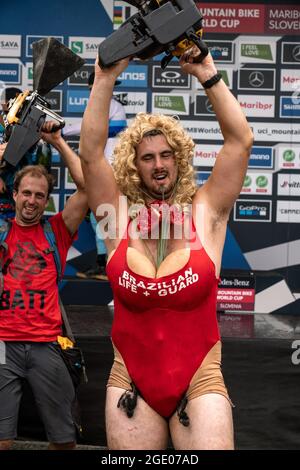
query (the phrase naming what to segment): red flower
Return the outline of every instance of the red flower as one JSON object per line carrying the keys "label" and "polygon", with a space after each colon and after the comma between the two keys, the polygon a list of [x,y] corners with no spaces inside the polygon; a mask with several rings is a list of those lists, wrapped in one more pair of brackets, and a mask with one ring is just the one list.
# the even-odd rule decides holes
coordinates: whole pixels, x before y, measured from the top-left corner
{"label": "red flower", "polygon": [[170,224],[182,225],[184,220],[184,214],[182,209],[176,205],[172,205],[172,206],[165,201],[161,200],[153,200],[149,205],[149,207],[143,206],[140,210],[137,217],[137,228],[142,236],[144,236],[155,232],[163,218],[166,221],[167,219]]}

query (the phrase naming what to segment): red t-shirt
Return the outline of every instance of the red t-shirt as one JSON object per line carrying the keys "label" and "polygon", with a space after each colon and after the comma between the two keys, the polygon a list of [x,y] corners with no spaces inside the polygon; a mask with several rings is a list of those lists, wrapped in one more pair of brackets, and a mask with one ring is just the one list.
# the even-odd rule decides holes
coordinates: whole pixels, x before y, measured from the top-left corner
{"label": "red t-shirt", "polygon": [[[32,341],[41,342],[54,341],[61,332],[61,326],[62,322],[58,299],[57,274],[53,253],[45,254],[45,251],[49,246],[41,224],[27,227],[18,225],[14,219],[6,240],[8,249],[3,265],[8,258],[10,261],[7,268],[7,272],[4,276],[4,286],[3,293],[0,299],[0,340],[7,341]],[[64,270],[68,251],[74,239],[69,233],[62,217],[62,213],[60,213],[49,219],[55,236],[62,265],[62,273]]]}

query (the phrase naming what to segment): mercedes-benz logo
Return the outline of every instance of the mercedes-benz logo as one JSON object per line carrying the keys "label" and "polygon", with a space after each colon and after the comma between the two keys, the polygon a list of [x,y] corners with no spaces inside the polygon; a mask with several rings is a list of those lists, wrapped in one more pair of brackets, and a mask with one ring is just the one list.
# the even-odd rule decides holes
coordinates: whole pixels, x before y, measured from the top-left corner
{"label": "mercedes-benz logo", "polygon": [[295,46],[292,51],[292,55],[294,60],[298,62],[300,61],[300,46],[299,44]]}
{"label": "mercedes-benz logo", "polygon": [[254,71],[250,73],[249,78],[249,84],[253,87],[257,88],[261,87],[264,83],[265,78],[263,73],[259,71]]}
{"label": "mercedes-benz logo", "polygon": [[211,102],[210,103],[209,99],[206,99],[205,103],[206,109],[209,113],[214,113],[214,112]]}

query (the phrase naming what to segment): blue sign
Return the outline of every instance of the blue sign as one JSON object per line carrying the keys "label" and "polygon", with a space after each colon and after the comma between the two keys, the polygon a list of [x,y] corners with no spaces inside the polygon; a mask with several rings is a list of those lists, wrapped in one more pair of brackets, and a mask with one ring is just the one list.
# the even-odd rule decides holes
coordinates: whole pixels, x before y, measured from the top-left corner
{"label": "blue sign", "polygon": [[[27,36],[26,37],[26,55],[27,57],[31,57],[33,56],[32,49],[32,43],[38,41],[42,39],[44,39],[49,36],[43,36],[29,35]],[[63,36],[52,36],[51,34],[51,37],[53,37],[59,41],[63,43]]]}
{"label": "blue sign", "polygon": [[20,84],[21,82],[21,69],[20,64],[16,63],[0,63],[0,81],[4,82],[8,84]]}
{"label": "blue sign", "polygon": [[289,97],[285,96],[280,98],[280,117],[293,118],[299,118],[300,116],[300,99],[297,94],[297,96],[292,97],[294,96]]}
{"label": "blue sign", "polygon": [[196,172],[196,182],[198,186],[202,186],[207,180],[209,177],[211,173],[209,172]]}
{"label": "blue sign", "polygon": [[89,90],[68,90],[67,95],[67,112],[72,113],[78,113],[82,114],[85,110],[89,97],[90,93]]}
{"label": "blue sign", "polygon": [[129,65],[122,73],[118,78],[122,83],[122,87],[145,88],[148,86],[148,67],[145,65],[140,66],[138,65]]}
{"label": "blue sign", "polygon": [[269,169],[273,168],[273,148],[269,147],[253,147],[251,151],[251,153],[248,166],[250,168],[264,168]]}

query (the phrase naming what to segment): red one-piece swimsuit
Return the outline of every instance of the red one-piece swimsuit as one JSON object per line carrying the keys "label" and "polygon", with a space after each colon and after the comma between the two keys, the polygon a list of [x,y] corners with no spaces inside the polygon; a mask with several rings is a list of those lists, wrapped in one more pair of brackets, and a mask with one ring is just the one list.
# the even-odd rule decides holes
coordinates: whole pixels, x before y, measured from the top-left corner
{"label": "red one-piece swimsuit", "polygon": [[215,266],[200,243],[196,249],[191,249],[189,259],[185,266],[175,273],[158,278],[151,278],[134,273],[127,264],[128,230],[127,236],[123,238],[107,266],[107,272],[114,295],[114,318],[112,330],[112,341],[122,356],[132,381],[145,401],[161,416],[168,418],[173,414],[184,395],[194,374],[207,354],[220,338],[216,314],[216,303],[218,280],[215,275]]}

